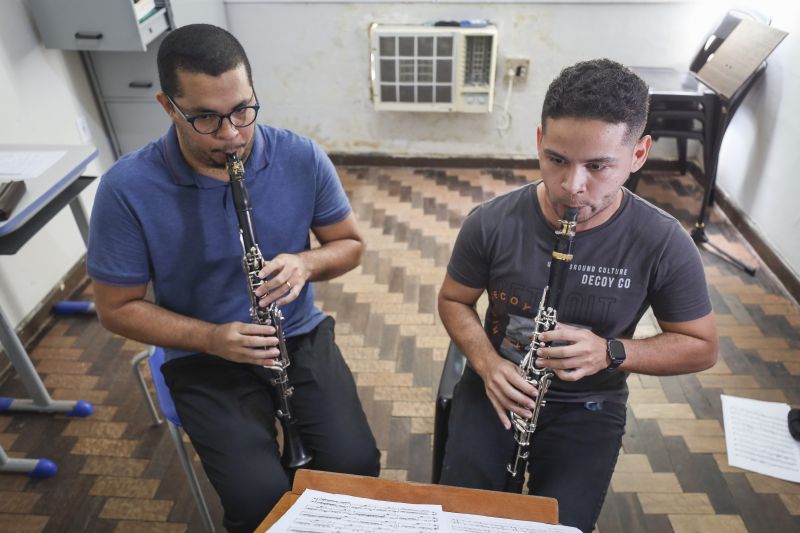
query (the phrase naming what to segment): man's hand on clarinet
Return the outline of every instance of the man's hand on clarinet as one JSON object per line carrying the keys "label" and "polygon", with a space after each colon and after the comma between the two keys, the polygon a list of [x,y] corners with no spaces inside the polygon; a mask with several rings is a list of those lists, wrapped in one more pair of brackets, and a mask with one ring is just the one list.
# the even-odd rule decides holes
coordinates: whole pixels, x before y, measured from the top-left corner
{"label": "man's hand on clarinet", "polygon": [[565,381],[576,381],[586,376],[593,375],[607,368],[610,362],[607,356],[607,341],[596,335],[590,330],[559,323],[554,330],[542,333],[542,341],[549,342],[566,343],[566,346],[552,346],[538,350],[536,364],[538,368],[551,368],[559,378]]}
{"label": "man's hand on clarinet", "polygon": [[251,323],[232,322],[213,326],[209,332],[209,336],[207,353],[222,357],[233,362],[251,364],[266,367],[274,366],[275,360],[280,354],[278,347],[277,349],[278,340],[275,334],[275,327]]}
{"label": "man's hand on clarinet", "polygon": [[536,387],[526,382],[519,373],[519,366],[508,360],[498,356],[495,361],[481,374],[485,387],[486,393],[492,404],[501,422],[506,429],[510,429],[512,425],[507,412],[511,411],[520,416],[530,418],[535,407],[535,399],[538,393]]}
{"label": "man's hand on clarinet", "polygon": [[301,256],[296,254],[279,254],[271,260],[264,262],[259,276],[266,281],[256,289],[255,293],[259,300],[259,306],[265,307],[276,301],[278,306],[290,303],[298,297],[310,274]]}

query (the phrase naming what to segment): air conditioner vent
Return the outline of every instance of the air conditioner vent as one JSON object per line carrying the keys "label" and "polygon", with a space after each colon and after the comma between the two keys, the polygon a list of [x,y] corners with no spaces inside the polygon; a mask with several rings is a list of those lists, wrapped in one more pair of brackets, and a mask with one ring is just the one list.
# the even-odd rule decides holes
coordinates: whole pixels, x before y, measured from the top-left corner
{"label": "air conditioner vent", "polygon": [[465,85],[488,85],[490,81],[494,63],[492,55],[493,39],[491,36],[466,36]]}
{"label": "air conditioner vent", "polygon": [[370,29],[372,95],[376,110],[490,112],[493,98],[494,73],[496,60],[497,32],[494,26],[476,28],[383,25],[373,24]]}

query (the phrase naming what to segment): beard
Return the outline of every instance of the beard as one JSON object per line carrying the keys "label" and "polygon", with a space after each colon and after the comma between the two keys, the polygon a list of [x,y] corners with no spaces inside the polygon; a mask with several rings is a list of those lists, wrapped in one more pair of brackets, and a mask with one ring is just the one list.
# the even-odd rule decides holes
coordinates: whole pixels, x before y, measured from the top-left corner
{"label": "beard", "polygon": [[208,148],[199,143],[188,133],[178,127],[177,134],[181,148],[192,160],[204,167],[211,169],[219,169],[224,170],[226,167],[227,159],[226,154],[236,152],[242,161],[246,161],[252,149],[253,137],[247,142],[243,142],[240,137],[237,142],[230,142],[214,148]]}
{"label": "beard", "polygon": [[559,218],[564,218],[567,206],[576,206],[579,210],[577,220],[578,223],[583,223],[588,221],[595,217],[598,213],[602,212],[615,202],[617,192],[616,191],[601,198],[594,202],[588,202],[584,199],[576,197],[550,197],[550,203]]}
{"label": "beard", "polygon": [[232,144],[218,148],[212,149],[204,154],[204,159],[209,167],[216,168],[225,168],[227,163],[227,154],[235,153],[240,156],[241,160],[245,161],[249,155],[251,147],[250,147],[245,144]]}
{"label": "beard", "polygon": [[244,163],[247,159],[252,151],[252,143],[248,144],[244,143],[227,144],[219,148],[207,149],[202,149],[196,146],[191,146],[190,151],[195,160],[199,161],[208,168],[219,169],[225,169],[227,164],[227,154],[236,153]]}

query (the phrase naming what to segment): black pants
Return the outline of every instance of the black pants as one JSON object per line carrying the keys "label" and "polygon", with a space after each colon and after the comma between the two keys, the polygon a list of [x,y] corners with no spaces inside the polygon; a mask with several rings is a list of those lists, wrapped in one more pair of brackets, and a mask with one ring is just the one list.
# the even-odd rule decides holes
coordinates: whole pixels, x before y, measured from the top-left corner
{"label": "black pants", "polygon": [[[626,412],[624,404],[608,402],[586,405],[582,403],[547,402],[540,412],[536,430],[531,438],[529,466],[530,481],[528,493],[555,498],[559,502],[559,522],[590,533],[599,515],[617,459],[625,429]],[[507,466],[514,452],[513,430],[505,430],[485,393],[483,380],[468,366],[454,390],[441,480],[442,484],[503,491]]]}
{"label": "black pants", "polygon": [[[269,381],[274,373],[258,366],[234,363],[212,355],[199,354],[173,360],[163,365],[162,370],[183,426],[200,457],[205,471],[220,497],[224,511],[224,524],[229,531],[253,532],[285,491],[290,490],[290,480],[280,463],[275,420],[277,398]],[[352,375],[334,341],[334,319],[327,318],[309,334],[286,340],[291,362],[287,373],[295,392],[291,398],[292,415],[297,419],[304,444],[314,457],[308,467],[314,469],[377,476],[380,468],[379,452],[359,400]]]}

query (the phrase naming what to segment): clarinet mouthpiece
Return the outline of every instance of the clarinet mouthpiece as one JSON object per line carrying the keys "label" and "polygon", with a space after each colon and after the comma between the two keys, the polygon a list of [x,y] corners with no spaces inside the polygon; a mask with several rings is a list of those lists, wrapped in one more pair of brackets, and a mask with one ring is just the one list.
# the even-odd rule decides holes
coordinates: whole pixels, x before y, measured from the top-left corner
{"label": "clarinet mouthpiece", "polygon": [[231,153],[226,153],[226,170],[231,180],[239,180],[243,179],[244,175],[244,167],[242,162],[238,155],[235,152]]}

